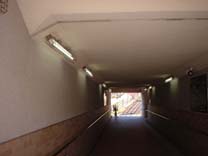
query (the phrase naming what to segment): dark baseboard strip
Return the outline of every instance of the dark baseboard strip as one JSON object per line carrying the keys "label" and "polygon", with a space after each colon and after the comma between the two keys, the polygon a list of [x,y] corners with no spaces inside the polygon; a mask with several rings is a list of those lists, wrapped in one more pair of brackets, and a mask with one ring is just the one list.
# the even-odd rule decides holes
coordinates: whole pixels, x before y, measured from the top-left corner
{"label": "dark baseboard strip", "polygon": [[104,113],[93,122],[85,129],[80,133],[68,142],[65,144],[55,152],[52,156],[56,156],[57,155],[63,151],[65,149],[72,143],[84,134],[92,127],[98,123],[101,119],[109,113],[110,113],[110,110],[109,110]]}
{"label": "dark baseboard strip", "polygon": [[147,112],[155,116],[161,118],[159,119],[163,119],[169,121],[170,121],[174,124],[182,128],[195,132],[203,135],[208,136],[208,133],[203,131],[203,130],[198,129],[188,126],[190,125],[183,124],[179,121],[175,120],[171,120],[171,119],[162,115],[149,110],[146,110]]}

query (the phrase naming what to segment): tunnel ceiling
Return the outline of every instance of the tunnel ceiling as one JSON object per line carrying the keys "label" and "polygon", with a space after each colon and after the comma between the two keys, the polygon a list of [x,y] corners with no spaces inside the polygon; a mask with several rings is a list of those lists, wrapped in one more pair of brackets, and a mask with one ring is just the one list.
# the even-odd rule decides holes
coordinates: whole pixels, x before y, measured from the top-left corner
{"label": "tunnel ceiling", "polygon": [[[140,1],[133,0],[122,2],[115,0],[100,2],[93,0],[89,2],[85,2],[78,0],[74,0],[68,1],[64,0],[53,2],[48,0],[42,1],[38,0],[34,1],[18,0],[25,22],[32,37],[39,42],[43,42],[47,34],[52,34],[63,41],[72,48],[74,54],[76,55],[79,66],[88,65],[100,81],[119,82],[146,82],[161,79],[166,77],[170,74],[177,75],[184,73],[187,68],[193,66],[197,68],[201,68],[207,65],[207,61],[208,41],[208,2],[196,0],[178,1],[151,0],[151,2],[142,0]],[[196,62],[196,58],[203,61]]]}

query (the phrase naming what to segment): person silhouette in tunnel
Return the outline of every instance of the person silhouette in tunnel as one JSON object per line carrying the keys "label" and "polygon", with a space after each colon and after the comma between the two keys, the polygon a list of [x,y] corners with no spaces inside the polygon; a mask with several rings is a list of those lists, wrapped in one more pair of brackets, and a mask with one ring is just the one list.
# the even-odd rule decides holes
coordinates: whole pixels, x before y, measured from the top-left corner
{"label": "person silhouette in tunnel", "polygon": [[114,116],[117,117],[118,106],[116,104],[114,105],[113,106]]}

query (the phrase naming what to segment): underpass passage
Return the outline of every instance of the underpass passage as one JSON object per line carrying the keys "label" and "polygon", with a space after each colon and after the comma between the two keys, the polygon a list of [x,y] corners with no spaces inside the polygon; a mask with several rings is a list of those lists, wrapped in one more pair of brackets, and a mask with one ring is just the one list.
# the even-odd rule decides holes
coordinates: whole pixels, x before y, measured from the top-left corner
{"label": "underpass passage", "polygon": [[146,123],[142,117],[127,117],[121,116],[116,118],[112,118],[108,125],[104,131],[99,141],[92,152],[91,156],[128,156],[126,155],[133,156],[139,155],[144,156],[183,156],[179,151],[179,150],[166,140],[162,137]]}
{"label": "underpass passage", "polygon": [[111,99],[112,111],[112,115],[114,115],[114,107],[118,108],[117,109],[117,112],[118,116],[141,116],[142,114],[142,97],[141,93],[137,92],[132,93],[130,92],[121,92],[117,93],[111,93]]}

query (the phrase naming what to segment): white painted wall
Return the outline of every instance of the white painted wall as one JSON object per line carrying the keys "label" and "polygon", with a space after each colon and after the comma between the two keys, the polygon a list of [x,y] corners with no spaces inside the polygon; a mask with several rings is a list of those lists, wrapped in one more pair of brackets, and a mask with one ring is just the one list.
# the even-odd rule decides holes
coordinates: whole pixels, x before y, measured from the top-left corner
{"label": "white painted wall", "polygon": [[24,134],[47,126],[72,117],[85,112],[98,106],[99,98],[99,89],[97,85],[88,79],[83,71],[77,69],[65,61],[43,43],[38,43],[30,38],[15,0],[9,0],[9,12],[5,15],[0,16],[0,142],[3,142],[13,138]]}

